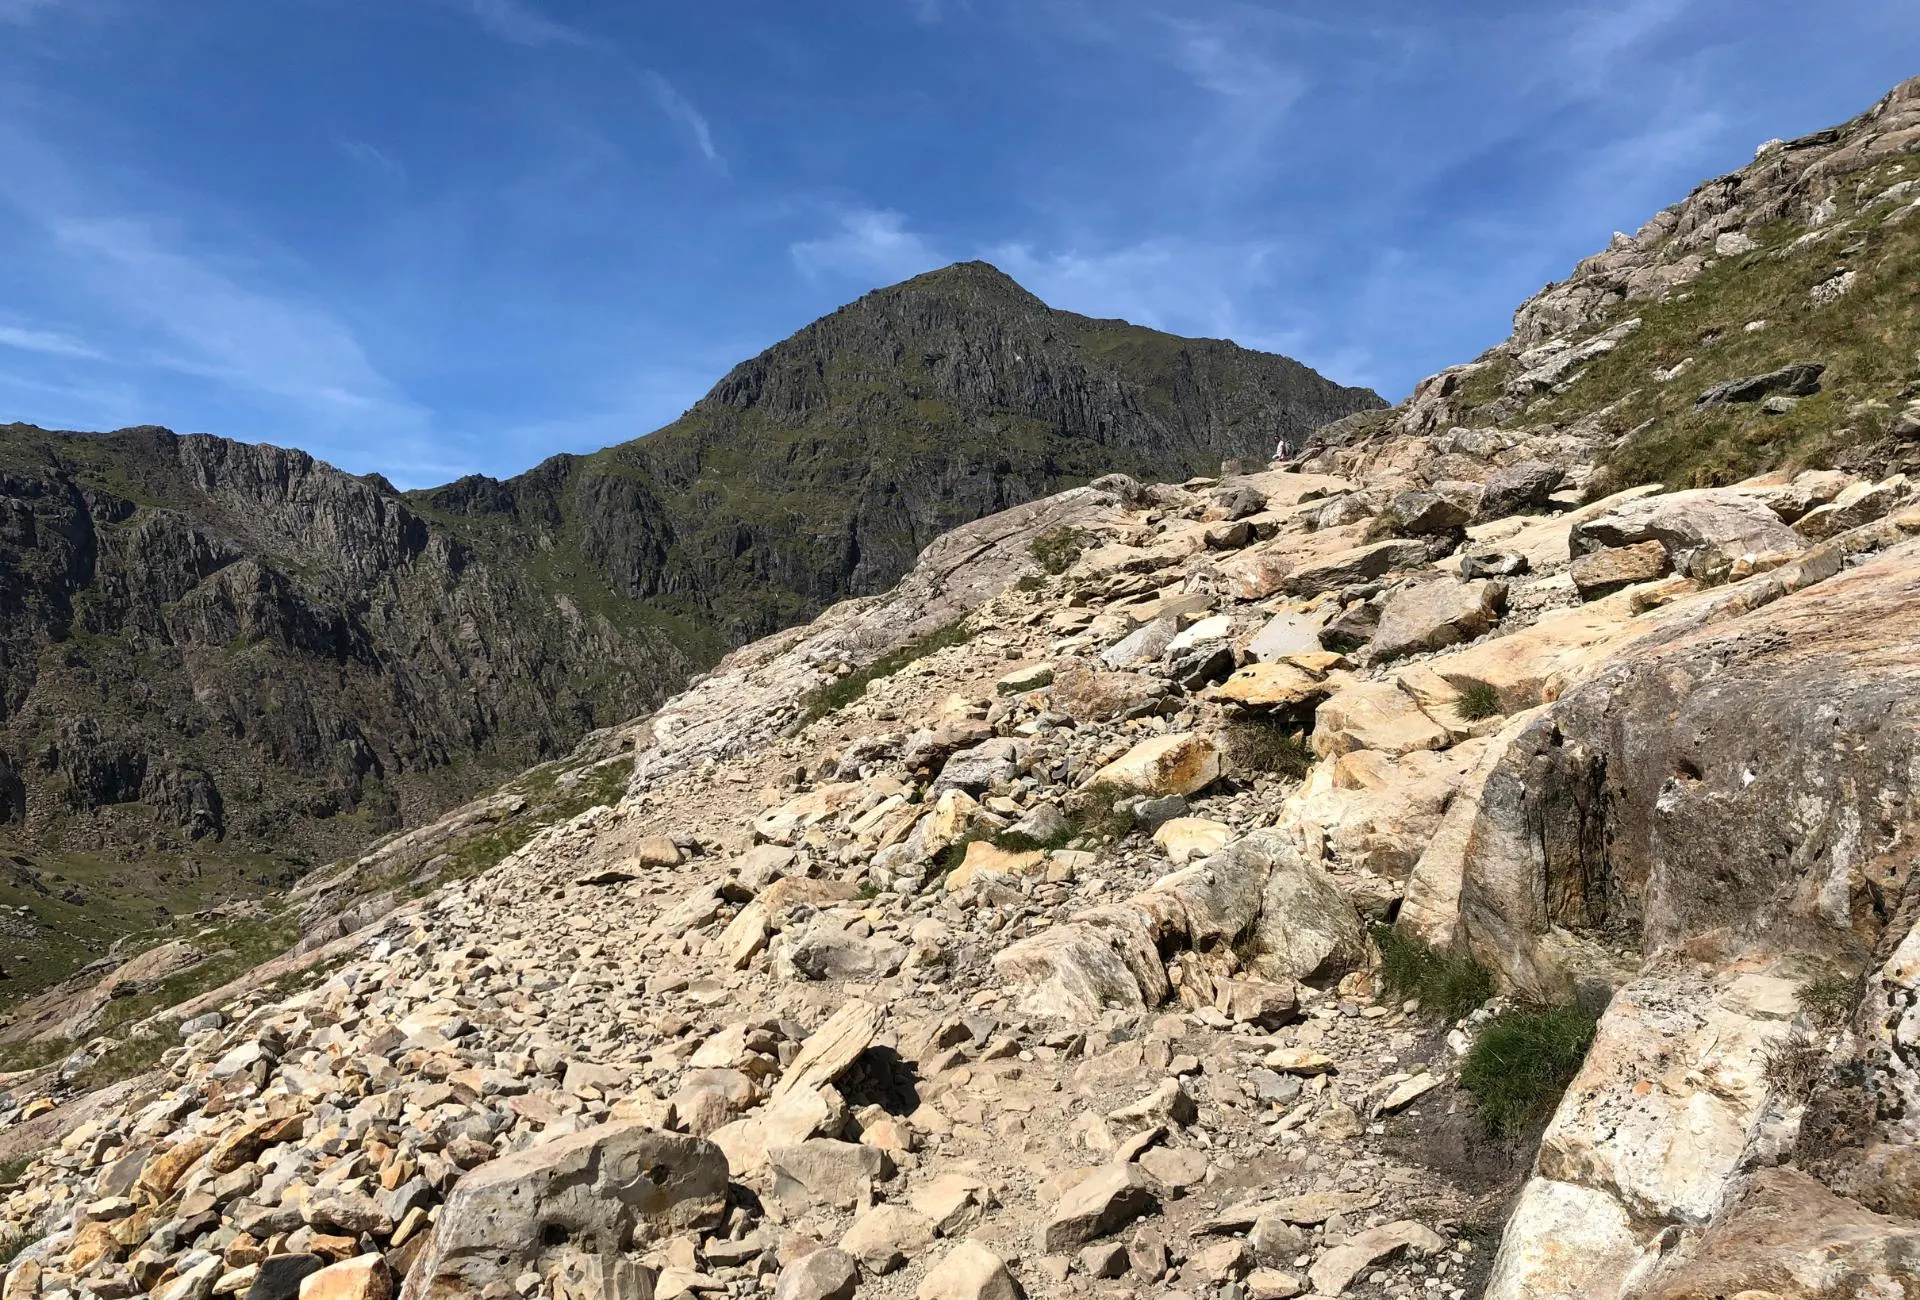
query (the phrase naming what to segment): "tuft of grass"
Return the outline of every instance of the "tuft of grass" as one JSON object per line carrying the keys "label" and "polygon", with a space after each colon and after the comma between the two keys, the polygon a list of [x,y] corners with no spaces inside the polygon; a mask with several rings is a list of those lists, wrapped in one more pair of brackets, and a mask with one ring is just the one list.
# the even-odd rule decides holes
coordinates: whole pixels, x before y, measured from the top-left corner
{"label": "tuft of grass", "polygon": [[1578,1070],[1594,1037],[1598,1017],[1575,1008],[1517,1007],[1495,1016],[1482,1028],[1461,1066],[1460,1086],[1474,1098],[1479,1119],[1491,1133],[1510,1136],[1524,1131],[1548,1117]]}
{"label": "tuft of grass", "polygon": [[1384,989],[1397,999],[1418,998],[1423,1011],[1450,1021],[1458,1020],[1482,1006],[1496,991],[1492,974],[1465,953],[1443,953],[1417,939],[1397,933],[1391,926],[1375,926],[1374,939],[1381,956],[1380,977]]}
{"label": "tuft of grass", "polygon": [[1798,1102],[1808,1097],[1826,1070],[1828,1056],[1821,1044],[1797,1026],[1763,1050],[1763,1079],[1774,1092],[1785,1098]]}
{"label": "tuft of grass", "polygon": [[1063,810],[1072,829],[1065,839],[1119,840],[1131,832],[1135,823],[1131,811],[1120,805],[1136,797],[1131,792],[1104,785],[1095,785],[1076,792],[1065,801]]}
{"label": "tuft of grass", "polygon": [[1290,779],[1303,779],[1315,760],[1305,735],[1292,723],[1276,717],[1248,713],[1229,722],[1224,729],[1224,748],[1233,770],[1243,774],[1270,773]]}
{"label": "tuft of grass", "polygon": [[0,1272],[4,1272],[23,1251],[34,1241],[29,1234],[22,1232],[7,1232],[0,1235]]}
{"label": "tuft of grass", "polygon": [[1015,585],[1015,589],[1024,593],[1028,593],[1040,590],[1046,586],[1046,578],[1037,574],[1027,574],[1018,579]]}
{"label": "tuft of grass", "polygon": [[939,650],[967,643],[973,635],[963,617],[882,656],[866,666],[811,691],[802,700],[802,726],[833,713],[859,699],[871,683],[891,676],[918,660]]}
{"label": "tuft of grass", "polygon": [[1862,992],[1859,980],[1843,975],[1836,974],[1807,981],[1795,989],[1798,999],[1811,1021],[1823,1029],[1838,1029],[1850,1019]]}
{"label": "tuft of grass", "polygon": [[1461,719],[1469,723],[1501,715],[1504,711],[1498,691],[1492,684],[1477,680],[1469,680],[1459,686],[1460,696],[1454,703],[1454,710]]}
{"label": "tuft of grass", "polygon": [[1056,576],[1067,571],[1086,549],[1086,536],[1081,530],[1068,526],[1062,526],[1034,538],[1029,545],[1029,552],[1047,573]]}

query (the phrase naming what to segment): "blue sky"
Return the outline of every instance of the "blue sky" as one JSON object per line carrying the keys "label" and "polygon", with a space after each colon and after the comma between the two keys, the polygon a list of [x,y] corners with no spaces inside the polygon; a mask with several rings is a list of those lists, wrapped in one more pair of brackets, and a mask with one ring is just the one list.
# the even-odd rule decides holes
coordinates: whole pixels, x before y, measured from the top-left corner
{"label": "blue sky", "polygon": [[1759,142],[1841,121],[1920,68],[1920,25],[1908,0],[1742,0],[1232,2],[1189,0],[0,0],[0,417],[82,429],[148,423],[304,447],[346,468],[421,486],[473,471],[512,474],[551,454],[633,438],[672,419],[736,362],[865,290],[965,256],[992,259],[1054,305],[1283,351],[1397,399],[1421,376],[1499,341],[1517,302],[1706,177],[1742,165]]}

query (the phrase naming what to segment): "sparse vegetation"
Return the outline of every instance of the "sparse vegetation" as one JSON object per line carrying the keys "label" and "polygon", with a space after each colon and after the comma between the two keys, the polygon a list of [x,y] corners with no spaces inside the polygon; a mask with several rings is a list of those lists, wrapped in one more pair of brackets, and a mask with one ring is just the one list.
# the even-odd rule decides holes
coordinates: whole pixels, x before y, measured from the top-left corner
{"label": "sparse vegetation", "polygon": [[16,1232],[0,1233],[0,1269],[6,1269],[33,1240],[29,1234]]}
{"label": "sparse vegetation", "polygon": [[1460,694],[1454,705],[1455,712],[1464,721],[1473,722],[1501,715],[1505,712],[1498,690],[1492,684],[1477,680],[1470,680],[1459,685]]}
{"label": "sparse vegetation", "polygon": [[1306,737],[1291,721],[1271,716],[1248,714],[1234,720],[1224,728],[1224,746],[1229,763],[1234,771],[1243,775],[1272,774],[1291,779],[1303,778],[1315,760]]}
{"label": "sparse vegetation", "polygon": [[144,1073],[156,1067],[167,1049],[180,1043],[177,1021],[161,1021],[134,1035],[122,1038],[87,1065],[75,1073],[69,1083],[75,1093],[89,1092]]}
{"label": "sparse vegetation", "polygon": [[1796,995],[1811,1021],[1821,1028],[1830,1030],[1839,1028],[1850,1018],[1862,992],[1860,980],[1840,974],[1834,974],[1807,981],[1797,988]]}
{"label": "sparse vegetation", "polygon": [[891,676],[918,660],[942,649],[962,645],[971,639],[972,633],[964,617],[879,657],[871,663],[809,693],[802,701],[802,724],[810,723],[835,712],[860,698],[871,683]]}
{"label": "sparse vegetation", "polygon": [[1480,1030],[1461,1067],[1460,1086],[1474,1098],[1479,1119],[1490,1133],[1512,1136],[1547,1118],[1578,1070],[1594,1037],[1598,1017],[1576,1008],[1515,1007],[1492,1018]]}
{"label": "sparse vegetation", "polygon": [[1022,576],[1015,584],[1015,589],[1024,593],[1029,593],[1043,589],[1046,585],[1046,578],[1037,574],[1028,574]]}
{"label": "sparse vegetation", "polygon": [[1818,1040],[1796,1026],[1782,1037],[1765,1047],[1763,1055],[1763,1079],[1776,1094],[1795,1102],[1806,1099],[1825,1072],[1829,1055]]}
{"label": "sparse vegetation", "polygon": [[1029,545],[1030,553],[1048,574],[1057,575],[1065,573],[1086,549],[1086,536],[1081,530],[1068,526],[1062,526],[1034,538]]}
{"label": "sparse vegetation", "polygon": [[1376,926],[1373,938],[1382,958],[1379,973],[1383,989],[1397,999],[1418,999],[1422,1011],[1449,1021],[1458,1020],[1483,1005],[1496,992],[1492,974],[1465,953],[1443,953],[1412,937],[1399,934],[1391,926]]}

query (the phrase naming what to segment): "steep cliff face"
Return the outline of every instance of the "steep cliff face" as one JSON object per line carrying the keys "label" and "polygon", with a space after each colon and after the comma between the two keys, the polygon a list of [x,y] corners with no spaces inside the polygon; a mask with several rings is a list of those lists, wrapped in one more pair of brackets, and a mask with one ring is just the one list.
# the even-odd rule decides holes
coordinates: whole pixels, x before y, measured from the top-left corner
{"label": "steep cliff face", "polygon": [[0,478],[0,597],[10,612],[0,629],[0,724],[11,759],[3,804],[19,836],[71,848],[168,851],[203,842],[309,864],[400,821],[435,811],[481,770],[517,767],[562,748],[629,699],[660,699],[712,649],[677,643],[637,618],[619,622],[572,607],[525,572],[494,569],[388,489],[337,471],[302,453],[141,428],[94,438],[11,428],[0,442],[9,469]]}
{"label": "steep cliff face", "polygon": [[76,913],[128,888],[127,860],[180,886],[147,899],[177,905],[267,883],[361,846],[656,704],[733,645],[810,617],[840,598],[890,586],[930,540],[953,527],[1115,469],[1179,479],[1239,455],[1265,459],[1276,442],[1381,399],[1336,385],[1287,359],[1053,311],[992,268],[975,263],[876,292],[735,369],[683,419],[654,435],[589,456],[559,456],[505,483],[477,476],[409,495],[290,451],[144,427],[96,436],[0,427],[0,839],[38,887],[31,897],[0,883],[0,907],[74,894]]}

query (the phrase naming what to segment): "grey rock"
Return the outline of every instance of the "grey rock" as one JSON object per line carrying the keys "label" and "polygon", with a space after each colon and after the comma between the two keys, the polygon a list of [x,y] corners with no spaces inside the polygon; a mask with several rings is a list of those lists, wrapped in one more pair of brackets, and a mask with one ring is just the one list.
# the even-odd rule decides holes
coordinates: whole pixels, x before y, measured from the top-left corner
{"label": "grey rock", "polygon": [[1729,403],[1757,402],[1772,394],[1783,393],[1792,396],[1807,396],[1818,392],[1825,367],[1822,363],[1801,362],[1774,371],[1732,379],[1713,385],[1704,391],[1696,401],[1695,409]]}
{"label": "grey rock", "polygon": [[774,1300],[852,1300],[859,1281],[858,1265],[852,1256],[838,1249],[826,1248],[811,1252],[783,1268],[774,1288]]}

